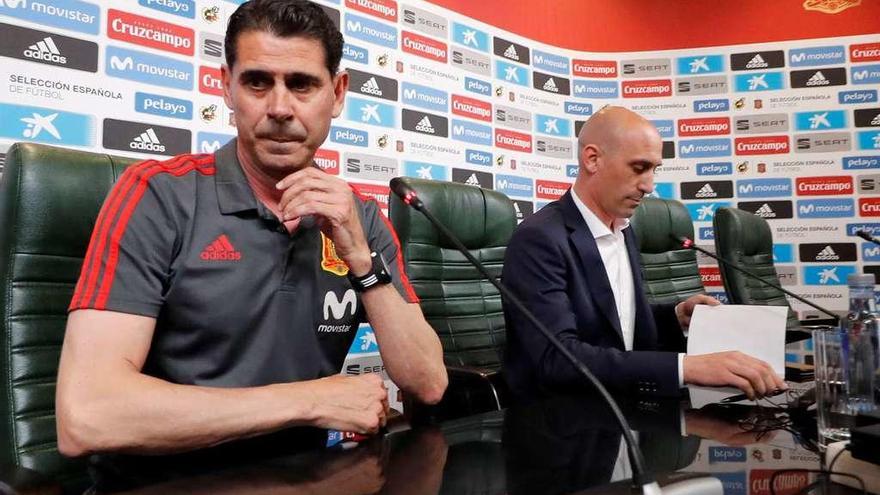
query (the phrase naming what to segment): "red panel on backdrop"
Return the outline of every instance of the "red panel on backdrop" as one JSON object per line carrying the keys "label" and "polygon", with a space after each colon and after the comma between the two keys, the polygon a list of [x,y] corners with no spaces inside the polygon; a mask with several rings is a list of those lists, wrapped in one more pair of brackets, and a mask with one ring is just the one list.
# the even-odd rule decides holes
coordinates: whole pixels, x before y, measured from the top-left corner
{"label": "red panel on backdrop", "polygon": [[[546,44],[577,50],[600,52],[644,51],[702,47],[880,33],[880,1],[868,0],[835,14],[804,8],[804,0],[732,0],[713,2],[702,0],[552,0],[543,3],[530,0],[506,0],[502,2],[476,2],[472,0],[428,0],[433,3],[494,26]],[[811,6],[833,6],[856,1],[809,0]]]}

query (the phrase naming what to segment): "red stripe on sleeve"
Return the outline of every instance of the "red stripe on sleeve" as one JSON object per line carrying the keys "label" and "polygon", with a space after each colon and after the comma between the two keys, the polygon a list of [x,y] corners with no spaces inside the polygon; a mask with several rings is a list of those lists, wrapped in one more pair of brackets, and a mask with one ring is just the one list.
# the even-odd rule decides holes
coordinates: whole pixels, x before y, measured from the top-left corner
{"label": "red stripe on sleeve", "polygon": [[[158,169],[154,168],[144,173],[139,177],[137,186],[121,214],[110,237],[109,248],[107,258],[107,264],[98,290],[94,308],[101,310],[106,309],[106,302],[109,296],[115,276],[115,270],[118,263],[119,245],[129,221],[137,205],[146,191],[150,179],[160,173],[167,173],[179,177],[194,170],[204,175],[213,175],[215,171],[213,164],[213,155],[197,160],[192,160],[192,155],[183,155],[190,159],[182,163],[174,162],[168,164]],[[172,163],[176,168],[171,168]]]}
{"label": "red stripe on sleeve", "polygon": [[98,217],[90,239],[89,245],[75,292],[69,309],[73,310],[85,306],[90,299],[94,289],[93,285],[100,270],[99,256],[103,253],[106,237],[106,232],[116,214],[119,205],[127,195],[135,180],[136,175],[142,171],[158,165],[156,160],[148,160],[137,164],[133,165],[124,172],[105,200]]}
{"label": "red stripe on sleeve", "polygon": [[402,248],[395,230],[389,219],[383,214],[375,199],[364,195],[354,186],[349,183],[349,186],[356,196],[363,201],[371,201],[377,204],[377,213],[388,229],[392,236],[393,241],[398,251],[397,260],[398,268],[403,286],[411,303],[419,303],[420,301],[411,284],[406,273],[403,258]]}

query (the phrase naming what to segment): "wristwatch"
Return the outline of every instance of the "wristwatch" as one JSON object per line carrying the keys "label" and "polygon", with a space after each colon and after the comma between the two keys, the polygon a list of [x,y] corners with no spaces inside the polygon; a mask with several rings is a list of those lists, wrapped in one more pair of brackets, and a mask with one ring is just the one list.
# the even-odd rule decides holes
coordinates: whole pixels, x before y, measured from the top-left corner
{"label": "wristwatch", "polygon": [[384,285],[390,283],[392,279],[386,261],[381,253],[373,251],[370,254],[372,262],[372,266],[370,271],[364,275],[359,277],[355,276],[349,270],[348,278],[353,288],[357,292],[363,292],[380,285]]}

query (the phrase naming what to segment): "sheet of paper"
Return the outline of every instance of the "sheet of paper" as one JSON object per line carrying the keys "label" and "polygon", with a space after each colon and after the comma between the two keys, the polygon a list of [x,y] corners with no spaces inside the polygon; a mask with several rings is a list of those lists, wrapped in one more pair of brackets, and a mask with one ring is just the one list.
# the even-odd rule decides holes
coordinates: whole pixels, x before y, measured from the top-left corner
{"label": "sheet of paper", "polygon": [[[784,376],[785,344],[785,331],[787,312],[786,306],[725,305],[715,306],[699,305],[695,308],[689,328],[687,354],[694,355],[736,350],[766,362],[781,376]],[[693,387],[691,391],[692,407],[698,408],[707,403],[716,402],[721,399],[741,392],[734,388],[715,388]]]}
{"label": "sheet of paper", "polygon": [[688,355],[694,355],[736,350],[767,362],[779,375],[784,376],[785,340],[785,327],[788,308],[783,306],[727,305],[711,306],[697,305],[693,313],[689,329],[687,351]]}

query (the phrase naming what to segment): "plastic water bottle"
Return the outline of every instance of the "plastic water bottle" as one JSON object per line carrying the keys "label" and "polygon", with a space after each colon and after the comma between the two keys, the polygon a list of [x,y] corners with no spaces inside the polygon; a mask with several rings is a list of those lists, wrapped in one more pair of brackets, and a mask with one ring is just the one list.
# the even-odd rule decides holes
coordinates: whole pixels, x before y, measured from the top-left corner
{"label": "plastic water bottle", "polygon": [[847,279],[850,297],[850,309],[846,319],[842,321],[841,336],[841,359],[844,369],[848,407],[853,414],[870,411],[876,407],[874,394],[876,375],[878,368],[878,319],[874,294],[875,277],[871,274],[851,274]]}

